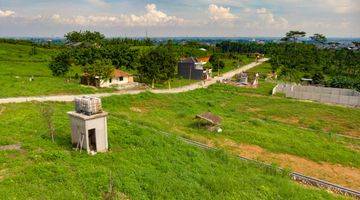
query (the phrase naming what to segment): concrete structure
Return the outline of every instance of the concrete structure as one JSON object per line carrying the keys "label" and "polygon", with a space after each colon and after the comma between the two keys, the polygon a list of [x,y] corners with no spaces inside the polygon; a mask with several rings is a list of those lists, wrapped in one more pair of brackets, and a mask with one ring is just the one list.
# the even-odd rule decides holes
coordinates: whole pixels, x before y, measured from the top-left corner
{"label": "concrete structure", "polygon": [[97,114],[88,116],[81,113],[73,112],[68,112],[69,117],[71,122],[71,128],[72,130],[71,139],[73,146],[78,148],[87,150],[88,153],[97,152],[107,152],[108,148],[107,119],[108,113],[104,112]]}
{"label": "concrete structure", "polygon": [[241,72],[243,73],[240,73],[237,77],[239,83],[244,85],[248,85],[248,77],[247,73]]}
{"label": "concrete structure", "polygon": [[178,74],[182,77],[186,79],[201,80],[205,80],[210,78],[211,76],[211,69],[204,69],[204,61],[199,61],[196,59],[192,57],[184,59],[183,59],[179,62],[178,67]]}
{"label": "concrete structure", "polygon": [[332,88],[327,87],[305,86],[290,84],[278,84],[273,90],[273,94],[278,92],[283,93],[288,97],[300,99],[311,100],[320,102],[325,103],[339,104],[354,107],[360,107],[360,92],[355,91],[350,89]]}

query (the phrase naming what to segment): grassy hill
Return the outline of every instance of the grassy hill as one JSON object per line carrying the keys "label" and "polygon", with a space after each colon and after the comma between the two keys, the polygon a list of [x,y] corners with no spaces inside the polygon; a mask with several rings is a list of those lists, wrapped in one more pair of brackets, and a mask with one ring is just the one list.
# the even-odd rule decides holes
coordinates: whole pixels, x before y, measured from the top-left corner
{"label": "grassy hill", "polygon": [[[76,152],[71,148],[69,123],[66,112],[74,109],[72,103],[55,103],[47,104],[55,109],[54,121],[56,130],[56,142],[52,143],[40,113],[42,104],[36,103],[12,104],[0,105],[0,145],[22,143],[23,151],[0,151],[0,189],[1,199],[50,198],[73,199],[78,198],[97,199],[108,195],[110,181],[113,186],[113,194],[119,198],[142,199],[155,198],[210,199],[327,199],[338,198],[323,191],[306,188],[293,182],[286,176],[234,159],[227,150],[213,151],[205,151],[189,146],[173,137],[179,135],[205,141],[215,141],[220,142],[228,139],[240,144],[257,145],[275,154],[284,153],[319,162],[334,163],[339,166],[348,166],[354,169],[359,169],[360,163],[359,143],[355,140],[336,137],[333,133],[345,134],[359,130],[360,110],[304,102],[297,102],[293,100],[267,96],[272,85],[266,85],[258,90],[239,88],[222,85],[216,85],[209,88],[180,94],[159,95],[148,93],[137,95],[115,96],[103,99],[103,108],[110,113],[109,122],[109,140],[111,152],[90,156]],[[198,128],[194,123],[194,115],[208,110],[223,118],[223,133],[217,134]],[[293,116],[303,119],[296,123],[285,120]],[[167,137],[159,132],[165,131],[174,135]],[[154,129],[145,129],[144,125]]]}
{"label": "grassy hill", "polygon": [[[151,199],[155,198],[168,199],[176,198],[185,199],[333,199],[338,198],[326,192],[315,189],[306,188],[293,182],[286,176],[235,159],[223,151],[204,151],[185,144],[173,137],[166,137],[158,132],[145,129],[135,123],[130,125],[111,113],[109,121],[109,137],[111,152],[91,156],[74,151],[71,147],[69,123],[65,112],[73,109],[73,105],[60,103],[48,104],[56,109],[54,122],[56,127],[56,142],[52,143],[47,133],[46,127],[39,113],[40,104],[35,103],[13,104],[1,106],[0,123],[0,140],[2,144],[21,142],[24,150],[18,151],[0,151],[0,199],[97,199],[111,196],[120,199]],[[122,102],[123,97],[113,97],[105,100],[105,108],[113,112],[113,108],[127,106]],[[146,101],[150,96],[145,95],[138,96]]]}
{"label": "grassy hill", "polygon": [[[32,46],[15,44],[0,43],[0,98],[4,97],[23,96],[31,96],[57,94],[68,94],[91,93],[98,92],[97,89],[81,86],[78,80],[68,80],[67,78],[53,77],[48,67],[48,64],[52,56],[56,55],[58,50],[36,47],[36,54],[31,56]],[[34,77],[34,81],[29,81],[30,77]],[[75,69],[73,73],[81,71]]]}

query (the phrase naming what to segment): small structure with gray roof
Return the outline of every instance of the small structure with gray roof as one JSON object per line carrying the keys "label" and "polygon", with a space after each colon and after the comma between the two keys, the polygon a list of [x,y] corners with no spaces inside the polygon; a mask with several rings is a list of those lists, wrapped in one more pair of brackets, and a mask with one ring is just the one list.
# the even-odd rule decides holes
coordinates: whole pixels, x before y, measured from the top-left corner
{"label": "small structure with gray roof", "polygon": [[192,57],[187,58],[181,59],[179,63],[178,64],[178,74],[182,77],[186,79],[198,80],[202,80],[210,78],[210,76],[211,70],[204,69],[204,67],[203,62],[199,62],[196,58]]}

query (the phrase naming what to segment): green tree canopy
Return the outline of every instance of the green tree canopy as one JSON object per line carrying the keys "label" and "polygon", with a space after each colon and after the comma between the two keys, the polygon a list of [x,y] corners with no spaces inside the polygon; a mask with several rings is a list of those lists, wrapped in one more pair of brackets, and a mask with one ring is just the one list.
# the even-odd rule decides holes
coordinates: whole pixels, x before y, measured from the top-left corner
{"label": "green tree canopy", "polygon": [[49,67],[52,72],[53,76],[63,76],[70,70],[71,64],[71,57],[68,51],[64,51],[59,54],[50,62]]}
{"label": "green tree canopy", "polygon": [[107,79],[111,77],[114,71],[114,67],[112,65],[110,60],[97,60],[93,62],[95,63],[89,64],[87,64],[87,65],[83,67],[83,72],[87,74],[88,76],[93,77],[98,77],[101,79]]}
{"label": "green tree canopy", "polygon": [[291,42],[297,42],[299,38],[302,38],[306,36],[306,32],[302,31],[290,31],[288,32],[287,32],[285,37],[282,38],[282,41],[286,41],[286,42],[290,41]]}
{"label": "green tree canopy", "polygon": [[326,36],[322,35],[324,34],[319,34],[317,33],[310,37],[311,40],[319,43],[325,43],[327,40]]}
{"label": "green tree canopy", "polygon": [[209,61],[211,64],[214,71],[219,71],[219,70],[224,68],[225,66],[224,60],[223,62],[221,59],[221,55],[219,54],[213,54],[212,56],[211,54]]}
{"label": "green tree canopy", "polygon": [[66,34],[65,37],[67,41],[72,43],[79,42],[88,42],[93,44],[96,43],[98,44],[104,40],[105,36],[102,34],[98,32],[84,31],[85,32],[81,31],[77,32],[78,31],[73,31]]}
{"label": "green tree canopy", "polygon": [[142,80],[149,83],[150,82],[154,83],[155,82],[164,82],[174,78],[175,74],[175,69],[177,62],[176,56],[171,48],[160,46],[143,55],[140,60],[140,67],[138,68],[138,72]]}

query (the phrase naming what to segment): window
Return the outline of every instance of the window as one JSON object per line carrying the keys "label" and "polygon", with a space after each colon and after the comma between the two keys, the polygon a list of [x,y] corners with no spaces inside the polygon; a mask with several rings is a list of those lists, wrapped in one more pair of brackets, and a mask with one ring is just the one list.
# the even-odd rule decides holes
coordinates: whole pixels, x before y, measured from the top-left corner
{"label": "window", "polygon": [[123,77],[119,77],[119,81],[123,81],[125,79]]}

